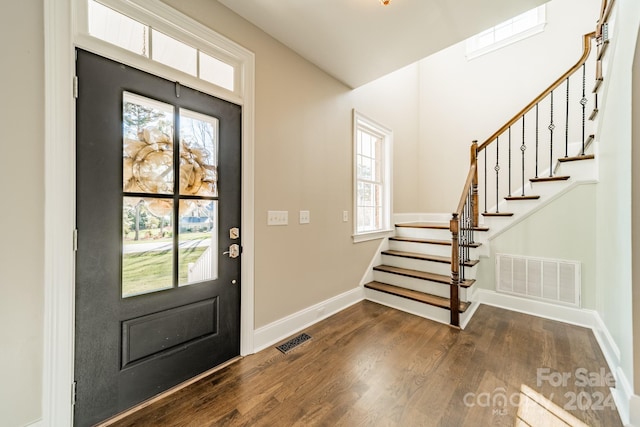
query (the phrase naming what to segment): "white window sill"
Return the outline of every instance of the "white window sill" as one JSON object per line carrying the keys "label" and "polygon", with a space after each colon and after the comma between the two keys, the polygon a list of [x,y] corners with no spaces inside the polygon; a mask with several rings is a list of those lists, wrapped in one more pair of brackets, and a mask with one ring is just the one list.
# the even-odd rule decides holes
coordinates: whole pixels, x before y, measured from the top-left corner
{"label": "white window sill", "polygon": [[391,229],[383,230],[372,232],[356,234],[352,236],[354,243],[358,243],[372,240],[381,239],[387,237],[393,236],[395,230]]}

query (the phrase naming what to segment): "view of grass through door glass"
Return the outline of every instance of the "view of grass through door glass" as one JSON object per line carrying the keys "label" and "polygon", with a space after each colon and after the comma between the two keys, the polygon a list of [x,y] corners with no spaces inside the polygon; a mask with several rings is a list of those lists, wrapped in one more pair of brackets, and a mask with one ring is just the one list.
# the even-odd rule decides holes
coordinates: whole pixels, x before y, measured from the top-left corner
{"label": "view of grass through door glass", "polygon": [[[217,278],[217,238],[218,184],[217,180],[218,122],[215,118],[180,108],[178,119],[178,144],[174,143],[175,111],[173,106],[124,91],[123,96],[123,174],[122,297],[128,297],[198,283]],[[174,153],[178,149],[178,163]]]}

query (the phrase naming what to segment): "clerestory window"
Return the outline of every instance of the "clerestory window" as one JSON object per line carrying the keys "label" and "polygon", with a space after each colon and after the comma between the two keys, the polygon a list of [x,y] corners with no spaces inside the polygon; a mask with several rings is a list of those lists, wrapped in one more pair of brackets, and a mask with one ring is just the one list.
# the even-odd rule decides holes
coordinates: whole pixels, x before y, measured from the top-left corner
{"label": "clerestory window", "polygon": [[517,16],[488,29],[472,37],[467,40],[467,58],[471,59],[498,49],[536,34],[542,32],[546,23],[546,5],[542,5]]}

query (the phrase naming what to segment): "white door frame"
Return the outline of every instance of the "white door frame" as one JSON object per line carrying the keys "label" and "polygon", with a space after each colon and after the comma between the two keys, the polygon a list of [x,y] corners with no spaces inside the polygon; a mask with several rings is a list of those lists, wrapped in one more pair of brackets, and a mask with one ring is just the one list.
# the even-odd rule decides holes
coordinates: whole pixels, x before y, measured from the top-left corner
{"label": "white door frame", "polygon": [[[44,0],[44,35],[45,129],[44,152],[45,156],[44,253],[44,317],[43,332],[44,338],[42,388],[42,420],[36,425],[47,426],[71,426],[73,418],[72,396],[74,365],[75,256],[74,251],[75,207],[75,102],[73,96],[73,78],[75,71],[75,47],[79,39],[73,32],[75,7],[73,0]],[[143,3],[171,16],[172,22],[186,31],[203,35],[224,44],[225,49],[232,49],[244,66],[241,75],[242,97],[227,96],[229,101],[242,104],[242,234],[243,250],[241,292],[241,354],[246,355],[254,352],[254,88],[255,61],[253,53],[226,39],[157,0],[137,0],[129,3]],[[224,99],[224,94],[210,93]]]}

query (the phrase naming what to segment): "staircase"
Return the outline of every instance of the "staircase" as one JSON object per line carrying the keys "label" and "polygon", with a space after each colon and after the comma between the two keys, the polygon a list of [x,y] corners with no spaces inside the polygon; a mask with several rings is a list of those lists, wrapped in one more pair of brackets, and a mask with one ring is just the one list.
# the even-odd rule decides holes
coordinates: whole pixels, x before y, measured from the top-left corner
{"label": "staircase", "polygon": [[[373,267],[373,280],[364,284],[365,297],[370,300],[456,327],[464,328],[479,304],[474,298],[478,265],[482,256],[489,256],[489,243],[501,233],[520,222],[577,185],[597,182],[597,166],[594,151],[595,132],[598,113],[598,92],[603,81],[602,60],[609,44],[608,23],[613,1],[604,0],[596,32],[583,35],[583,54],[577,63],[490,137],[479,146],[475,140],[471,146],[470,167],[458,206],[449,221],[400,223],[395,225],[395,235],[384,242],[378,258],[380,264]],[[590,94],[586,90],[587,60],[594,56],[595,84]],[[566,103],[557,106],[554,118],[554,91],[557,98],[566,98]],[[598,47],[595,55],[590,55],[594,38]],[[563,118],[557,110],[567,112]],[[570,104],[570,98],[575,98],[576,104]],[[586,104],[594,107],[588,113]]]}
{"label": "staircase", "polygon": [[[477,253],[480,243],[469,243],[470,259],[464,262],[466,269],[465,279],[457,285],[453,285],[451,274],[451,263],[452,241],[448,223],[431,223],[418,222],[414,223],[395,224],[396,236],[388,238],[388,249],[381,251],[382,264],[373,268],[374,280],[364,285],[367,299],[444,323],[450,323],[450,302],[451,286],[460,286],[459,301],[460,323],[465,326],[474,310],[472,295],[474,290],[476,266],[479,263]],[[488,230],[482,227],[483,233]]]}

